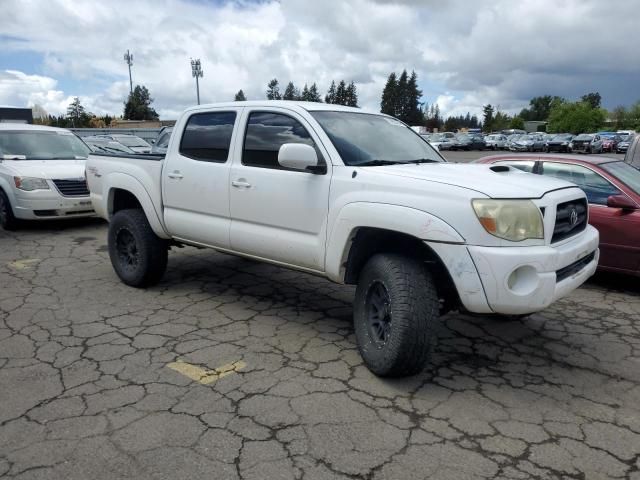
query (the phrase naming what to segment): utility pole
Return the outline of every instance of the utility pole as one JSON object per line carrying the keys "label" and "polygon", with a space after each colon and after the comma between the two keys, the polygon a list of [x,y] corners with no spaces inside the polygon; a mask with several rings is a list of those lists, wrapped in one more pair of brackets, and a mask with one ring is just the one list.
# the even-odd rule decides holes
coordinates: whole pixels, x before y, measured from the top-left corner
{"label": "utility pole", "polygon": [[124,59],[128,66],[129,75],[130,81],[130,93],[134,92],[133,91],[132,84],[132,80],[131,67],[133,63],[133,55],[131,55],[128,49],[127,51],[124,55]]}
{"label": "utility pole", "polygon": [[197,104],[200,105],[199,82],[199,78],[203,78],[203,72],[201,67],[201,63],[200,59],[191,59],[192,76],[196,79],[197,100]]}

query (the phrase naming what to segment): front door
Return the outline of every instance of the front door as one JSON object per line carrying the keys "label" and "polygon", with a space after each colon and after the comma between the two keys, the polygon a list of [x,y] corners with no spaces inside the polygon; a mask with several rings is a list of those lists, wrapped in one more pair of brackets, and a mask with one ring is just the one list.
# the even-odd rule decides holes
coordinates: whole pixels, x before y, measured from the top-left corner
{"label": "front door", "polygon": [[164,218],[168,231],[177,238],[222,248],[229,248],[229,231],[230,227],[229,206],[229,163],[231,158],[235,124],[241,109],[226,108],[193,113],[186,119],[182,139],[178,135],[183,126],[178,125],[174,133],[175,138],[171,143],[163,170],[163,190]]}
{"label": "front door", "polygon": [[331,167],[328,163],[326,174],[314,174],[307,171],[296,171],[283,168],[278,163],[279,148],[286,143],[304,143],[315,147],[321,162],[328,157],[319,147],[319,143],[308,123],[296,113],[284,108],[246,110],[242,120],[244,139],[241,150],[236,153],[232,167],[230,180],[231,248],[235,251],[262,258],[318,271],[324,271],[324,262]]}

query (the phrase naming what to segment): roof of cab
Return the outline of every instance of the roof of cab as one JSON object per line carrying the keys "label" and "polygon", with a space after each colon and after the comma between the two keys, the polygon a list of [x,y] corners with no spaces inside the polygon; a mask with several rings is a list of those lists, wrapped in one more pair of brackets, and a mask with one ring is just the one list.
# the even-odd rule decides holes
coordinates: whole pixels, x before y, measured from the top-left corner
{"label": "roof of cab", "polygon": [[266,108],[270,107],[299,108],[309,111],[342,111],[358,113],[373,113],[380,114],[377,112],[373,112],[354,107],[349,107],[341,105],[321,103],[322,102],[311,102],[280,100],[261,100],[259,101],[239,101],[205,104],[190,107],[185,110],[186,112],[207,110],[208,108],[233,107],[255,107]]}

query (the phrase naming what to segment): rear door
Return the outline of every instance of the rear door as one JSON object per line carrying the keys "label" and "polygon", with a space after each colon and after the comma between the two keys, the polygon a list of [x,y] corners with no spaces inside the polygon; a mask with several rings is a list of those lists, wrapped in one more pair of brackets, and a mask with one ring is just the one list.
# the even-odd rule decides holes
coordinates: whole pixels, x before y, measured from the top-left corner
{"label": "rear door", "polygon": [[605,267],[623,270],[635,270],[640,262],[640,251],[637,247],[637,237],[628,234],[629,230],[629,217],[621,209],[607,207],[607,198],[612,195],[624,194],[618,188],[597,172],[581,165],[552,162],[543,162],[542,169],[542,174],[569,181],[576,184],[586,193],[589,204],[589,223],[595,227],[600,233],[600,247],[601,255],[599,264]]}
{"label": "rear door", "polygon": [[[242,150],[236,153],[230,176],[231,248],[235,251],[270,260],[324,272],[324,262],[331,167],[324,159],[328,157],[314,131],[304,117],[288,109],[274,107],[245,109],[242,122]],[[315,147],[320,161],[327,165],[327,173],[321,174],[285,169],[278,164],[278,153],[280,146],[286,143],[304,143]]]}
{"label": "rear door", "polygon": [[170,234],[176,238],[222,248],[229,248],[229,231],[230,227],[229,206],[229,160],[232,156],[235,134],[234,127],[240,115],[242,108],[220,108],[199,112],[195,112],[188,116],[181,125],[176,125],[163,170],[163,196],[165,225]]}

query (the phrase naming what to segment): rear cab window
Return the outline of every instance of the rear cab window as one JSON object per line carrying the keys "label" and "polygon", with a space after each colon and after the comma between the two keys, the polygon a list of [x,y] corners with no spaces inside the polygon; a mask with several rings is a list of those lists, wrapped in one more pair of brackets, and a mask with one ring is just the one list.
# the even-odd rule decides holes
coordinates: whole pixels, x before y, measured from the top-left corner
{"label": "rear cab window", "polygon": [[212,112],[193,113],[188,119],[183,132],[179,151],[181,155],[196,160],[206,162],[223,163],[227,162],[237,112],[229,111],[216,111]]}

